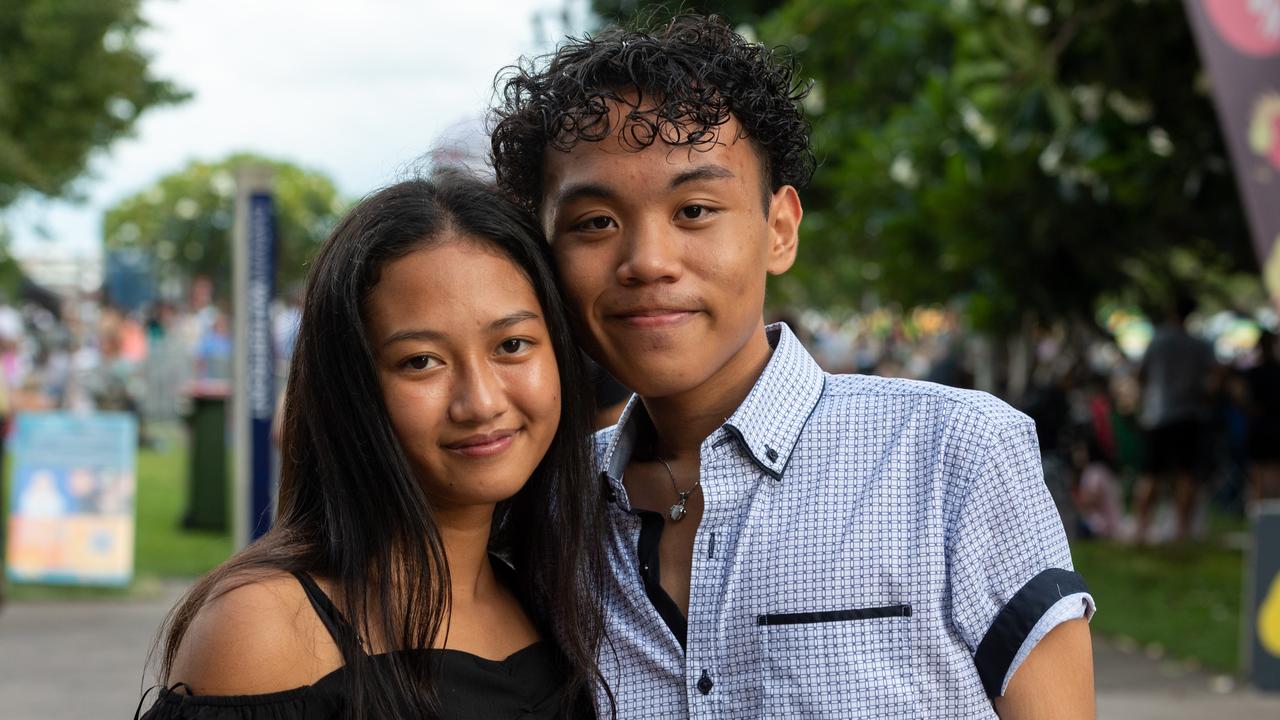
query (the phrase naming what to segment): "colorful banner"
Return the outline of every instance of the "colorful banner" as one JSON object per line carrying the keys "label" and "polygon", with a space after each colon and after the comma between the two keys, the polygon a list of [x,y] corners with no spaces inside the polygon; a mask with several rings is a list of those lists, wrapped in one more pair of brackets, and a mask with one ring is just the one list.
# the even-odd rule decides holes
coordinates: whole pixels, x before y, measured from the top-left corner
{"label": "colorful banner", "polygon": [[1250,594],[1245,599],[1245,619],[1250,641],[1246,647],[1248,675],[1254,686],[1264,690],[1280,691],[1280,500],[1261,503],[1254,518],[1254,541],[1248,566]]}
{"label": "colorful banner", "polygon": [[1219,119],[1230,152],[1252,233],[1253,242],[1271,295],[1280,308],[1280,0],[1185,0],[1203,62],[1209,73]]}
{"label": "colorful banner", "polygon": [[77,414],[50,412],[18,414],[11,446],[13,461],[6,550],[7,577],[13,582],[88,585],[127,585],[133,577],[137,431],[134,417],[123,413]]}

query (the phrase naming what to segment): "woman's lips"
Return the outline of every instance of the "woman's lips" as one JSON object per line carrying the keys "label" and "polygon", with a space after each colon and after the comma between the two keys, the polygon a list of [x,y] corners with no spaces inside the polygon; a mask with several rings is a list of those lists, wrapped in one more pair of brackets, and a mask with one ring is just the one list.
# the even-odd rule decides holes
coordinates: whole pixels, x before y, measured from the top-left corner
{"label": "woman's lips", "polygon": [[512,443],[518,431],[503,431],[489,434],[472,436],[446,446],[449,450],[468,457],[486,457],[499,454],[506,450]]}

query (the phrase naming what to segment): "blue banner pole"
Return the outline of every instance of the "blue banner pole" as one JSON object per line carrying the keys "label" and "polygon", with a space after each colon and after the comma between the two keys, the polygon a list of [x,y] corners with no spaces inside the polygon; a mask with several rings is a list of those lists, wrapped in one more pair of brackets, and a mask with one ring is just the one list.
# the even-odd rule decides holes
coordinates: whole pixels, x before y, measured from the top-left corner
{"label": "blue banner pole", "polygon": [[273,296],[276,265],[277,227],[270,166],[246,165],[237,169],[236,223],[234,237],[232,298],[234,302],[235,340],[235,364],[232,411],[232,440],[234,451],[233,508],[232,513],[234,540],[237,547],[243,547],[270,530],[274,517],[274,497],[271,428],[275,405],[273,346],[270,309]]}
{"label": "blue banner pole", "polygon": [[272,485],[272,467],[271,426],[275,406],[273,345],[270,306],[274,293],[274,280],[276,268],[276,222],[273,196],[265,192],[252,193],[249,199],[249,261],[247,310],[248,360],[247,377],[250,420],[250,540],[258,538],[270,528],[273,519],[274,489]]}

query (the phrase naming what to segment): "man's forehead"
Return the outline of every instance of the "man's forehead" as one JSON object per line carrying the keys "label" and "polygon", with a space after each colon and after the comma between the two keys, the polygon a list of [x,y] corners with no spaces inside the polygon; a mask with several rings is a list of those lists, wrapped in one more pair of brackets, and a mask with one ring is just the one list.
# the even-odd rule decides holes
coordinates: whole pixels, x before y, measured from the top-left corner
{"label": "man's forehead", "polygon": [[554,193],[554,186],[572,176],[588,175],[595,165],[607,164],[613,167],[630,160],[675,174],[690,165],[708,162],[711,158],[731,160],[739,146],[755,155],[737,120],[730,115],[719,125],[700,124],[693,120],[677,121],[664,117],[651,107],[634,107],[614,102],[608,115],[600,115],[600,127],[594,128],[585,123],[576,126],[579,132],[567,132],[564,138],[547,146],[544,151],[543,174],[544,202]]}
{"label": "man's forehead", "polygon": [[599,105],[565,113],[560,120],[561,128],[548,145],[550,149],[569,150],[584,142],[593,142],[622,151],[639,151],[658,144],[678,146],[706,146],[714,144],[731,144],[746,136],[742,126],[731,113],[701,112],[681,113],[661,104],[623,95],[619,99],[607,100]]}

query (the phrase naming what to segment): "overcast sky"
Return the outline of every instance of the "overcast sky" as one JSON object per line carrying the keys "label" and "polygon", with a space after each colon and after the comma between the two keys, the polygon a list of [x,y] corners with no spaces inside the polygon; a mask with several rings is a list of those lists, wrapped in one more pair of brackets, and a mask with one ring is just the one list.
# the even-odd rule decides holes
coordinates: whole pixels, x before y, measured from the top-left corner
{"label": "overcast sky", "polygon": [[[90,199],[84,204],[27,200],[6,211],[17,257],[98,257],[101,252],[101,220],[104,209],[196,159],[218,159],[233,151],[247,150],[285,159],[330,175],[344,195],[355,197],[396,179],[430,148],[442,130],[464,118],[479,116],[490,100],[495,72],[521,55],[545,52],[566,29],[559,19],[566,0],[145,0],[142,11],[153,27],[141,39],[152,54],[153,74],[172,80],[195,94],[184,104],[152,110],[142,117],[134,138],[123,140],[95,159],[81,187]],[[583,3],[577,1],[568,31],[581,31]],[[533,18],[540,13],[555,18],[538,29]]]}

